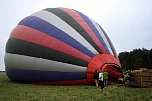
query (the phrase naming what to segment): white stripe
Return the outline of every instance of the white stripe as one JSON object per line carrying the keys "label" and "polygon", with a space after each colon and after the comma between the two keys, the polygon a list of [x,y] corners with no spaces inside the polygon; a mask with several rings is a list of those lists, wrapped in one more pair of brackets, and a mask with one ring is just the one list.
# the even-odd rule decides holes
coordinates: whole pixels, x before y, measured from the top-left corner
{"label": "white stripe", "polygon": [[100,34],[104,41],[111,54],[113,54],[110,44],[109,45],[108,41],[103,32],[97,23],[90,18],[89,18],[92,22],[93,24],[96,28]]}
{"label": "white stripe", "polygon": [[5,63],[6,67],[12,68],[15,69],[32,70],[36,70],[49,71],[53,71],[68,72],[86,72],[87,67],[83,67],[70,64],[54,61],[45,59],[32,57],[28,56],[21,55],[8,53],[5,53]]}
{"label": "white stripe", "polygon": [[50,23],[66,33],[70,36],[72,37],[80,43],[89,50],[93,53],[96,54],[98,54],[98,52],[93,48],[91,44],[86,41],[85,38],[84,38],[74,29],[64,21],[60,18],[54,14],[50,12],[46,11],[41,11],[34,13],[30,16],[35,16],[40,18]]}
{"label": "white stripe", "polygon": [[112,55],[114,55],[114,54],[111,48],[109,46],[108,48],[109,50]]}

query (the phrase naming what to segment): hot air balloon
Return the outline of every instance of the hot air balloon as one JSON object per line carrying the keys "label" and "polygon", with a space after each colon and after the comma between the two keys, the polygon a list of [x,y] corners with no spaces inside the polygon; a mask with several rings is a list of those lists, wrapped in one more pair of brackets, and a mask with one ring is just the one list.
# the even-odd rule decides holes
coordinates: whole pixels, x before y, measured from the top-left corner
{"label": "hot air balloon", "polygon": [[99,24],[80,12],[72,9],[64,8],[48,8],[41,11],[34,13],[20,21],[16,27],[12,31],[6,45],[5,63],[7,76],[13,81],[18,82],[24,83],[41,84],[62,85],[89,84],[94,84],[94,77],[93,77],[95,70],[100,70],[100,69],[104,70],[106,68],[109,74],[109,76],[117,78],[122,77],[121,65],[120,64],[116,52],[112,43],[109,38],[105,32]]}

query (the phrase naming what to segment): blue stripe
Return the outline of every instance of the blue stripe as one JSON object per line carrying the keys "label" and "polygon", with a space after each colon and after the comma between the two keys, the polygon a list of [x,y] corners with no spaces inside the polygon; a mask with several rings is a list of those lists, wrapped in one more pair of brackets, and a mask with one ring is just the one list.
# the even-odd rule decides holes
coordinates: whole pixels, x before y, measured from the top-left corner
{"label": "blue stripe", "polygon": [[60,40],[65,43],[71,46],[72,47],[73,47],[87,55],[91,57],[95,56],[94,55],[94,54],[80,43],[70,36],[64,32],[53,25],[45,21],[44,20],[34,16],[29,16],[25,18],[19,22],[19,25],[24,25],[40,31],[56,38],[59,40]]}
{"label": "blue stripe", "polygon": [[85,21],[90,27],[94,33],[95,33],[99,40],[101,42],[107,53],[110,53],[109,49],[107,47],[102,37],[92,22],[89,18],[80,12],[76,11],[78,14],[79,12],[79,14]]}
{"label": "blue stripe", "polygon": [[8,77],[13,81],[18,82],[24,82],[28,83],[35,82],[53,82],[62,81],[77,80],[81,80],[86,79],[86,73],[82,72],[60,72],[46,71],[32,70],[28,70],[16,69],[6,68],[6,72]]}

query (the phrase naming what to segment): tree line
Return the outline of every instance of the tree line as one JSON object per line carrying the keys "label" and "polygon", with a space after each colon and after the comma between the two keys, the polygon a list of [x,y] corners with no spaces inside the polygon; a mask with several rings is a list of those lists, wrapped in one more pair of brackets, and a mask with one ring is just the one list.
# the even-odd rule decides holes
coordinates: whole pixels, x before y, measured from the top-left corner
{"label": "tree line", "polygon": [[127,52],[127,51],[119,53],[118,55],[121,65],[124,70],[132,69],[132,70],[141,68],[145,68],[152,69],[152,49],[149,50],[144,48],[140,49],[141,48],[137,49],[132,50],[134,51]]}

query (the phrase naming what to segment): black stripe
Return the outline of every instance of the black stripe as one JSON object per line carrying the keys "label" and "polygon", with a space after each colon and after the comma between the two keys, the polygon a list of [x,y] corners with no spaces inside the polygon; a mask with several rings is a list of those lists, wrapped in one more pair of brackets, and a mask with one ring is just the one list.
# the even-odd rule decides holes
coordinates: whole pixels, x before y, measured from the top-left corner
{"label": "black stripe", "polygon": [[101,29],[103,32],[103,33],[105,36],[109,44],[112,51],[115,56],[117,56],[116,52],[110,40],[110,39],[106,33],[100,25],[98,24]]}
{"label": "black stripe", "polygon": [[72,56],[58,51],[54,50],[53,49],[42,46],[29,42],[18,39],[12,38],[10,38],[7,43],[6,46],[6,52],[9,53],[22,55],[34,57],[48,59],[48,60],[52,60],[60,62],[67,63],[75,65],[82,66],[86,67],[88,63],[88,62],[78,58]]}
{"label": "black stripe", "polygon": [[64,11],[58,8],[48,8],[43,10],[51,12],[54,14],[59,17],[73,28],[83,37],[96,49],[99,53],[103,53],[101,50],[93,40],[88,34],[75,20],[68,14]]}

